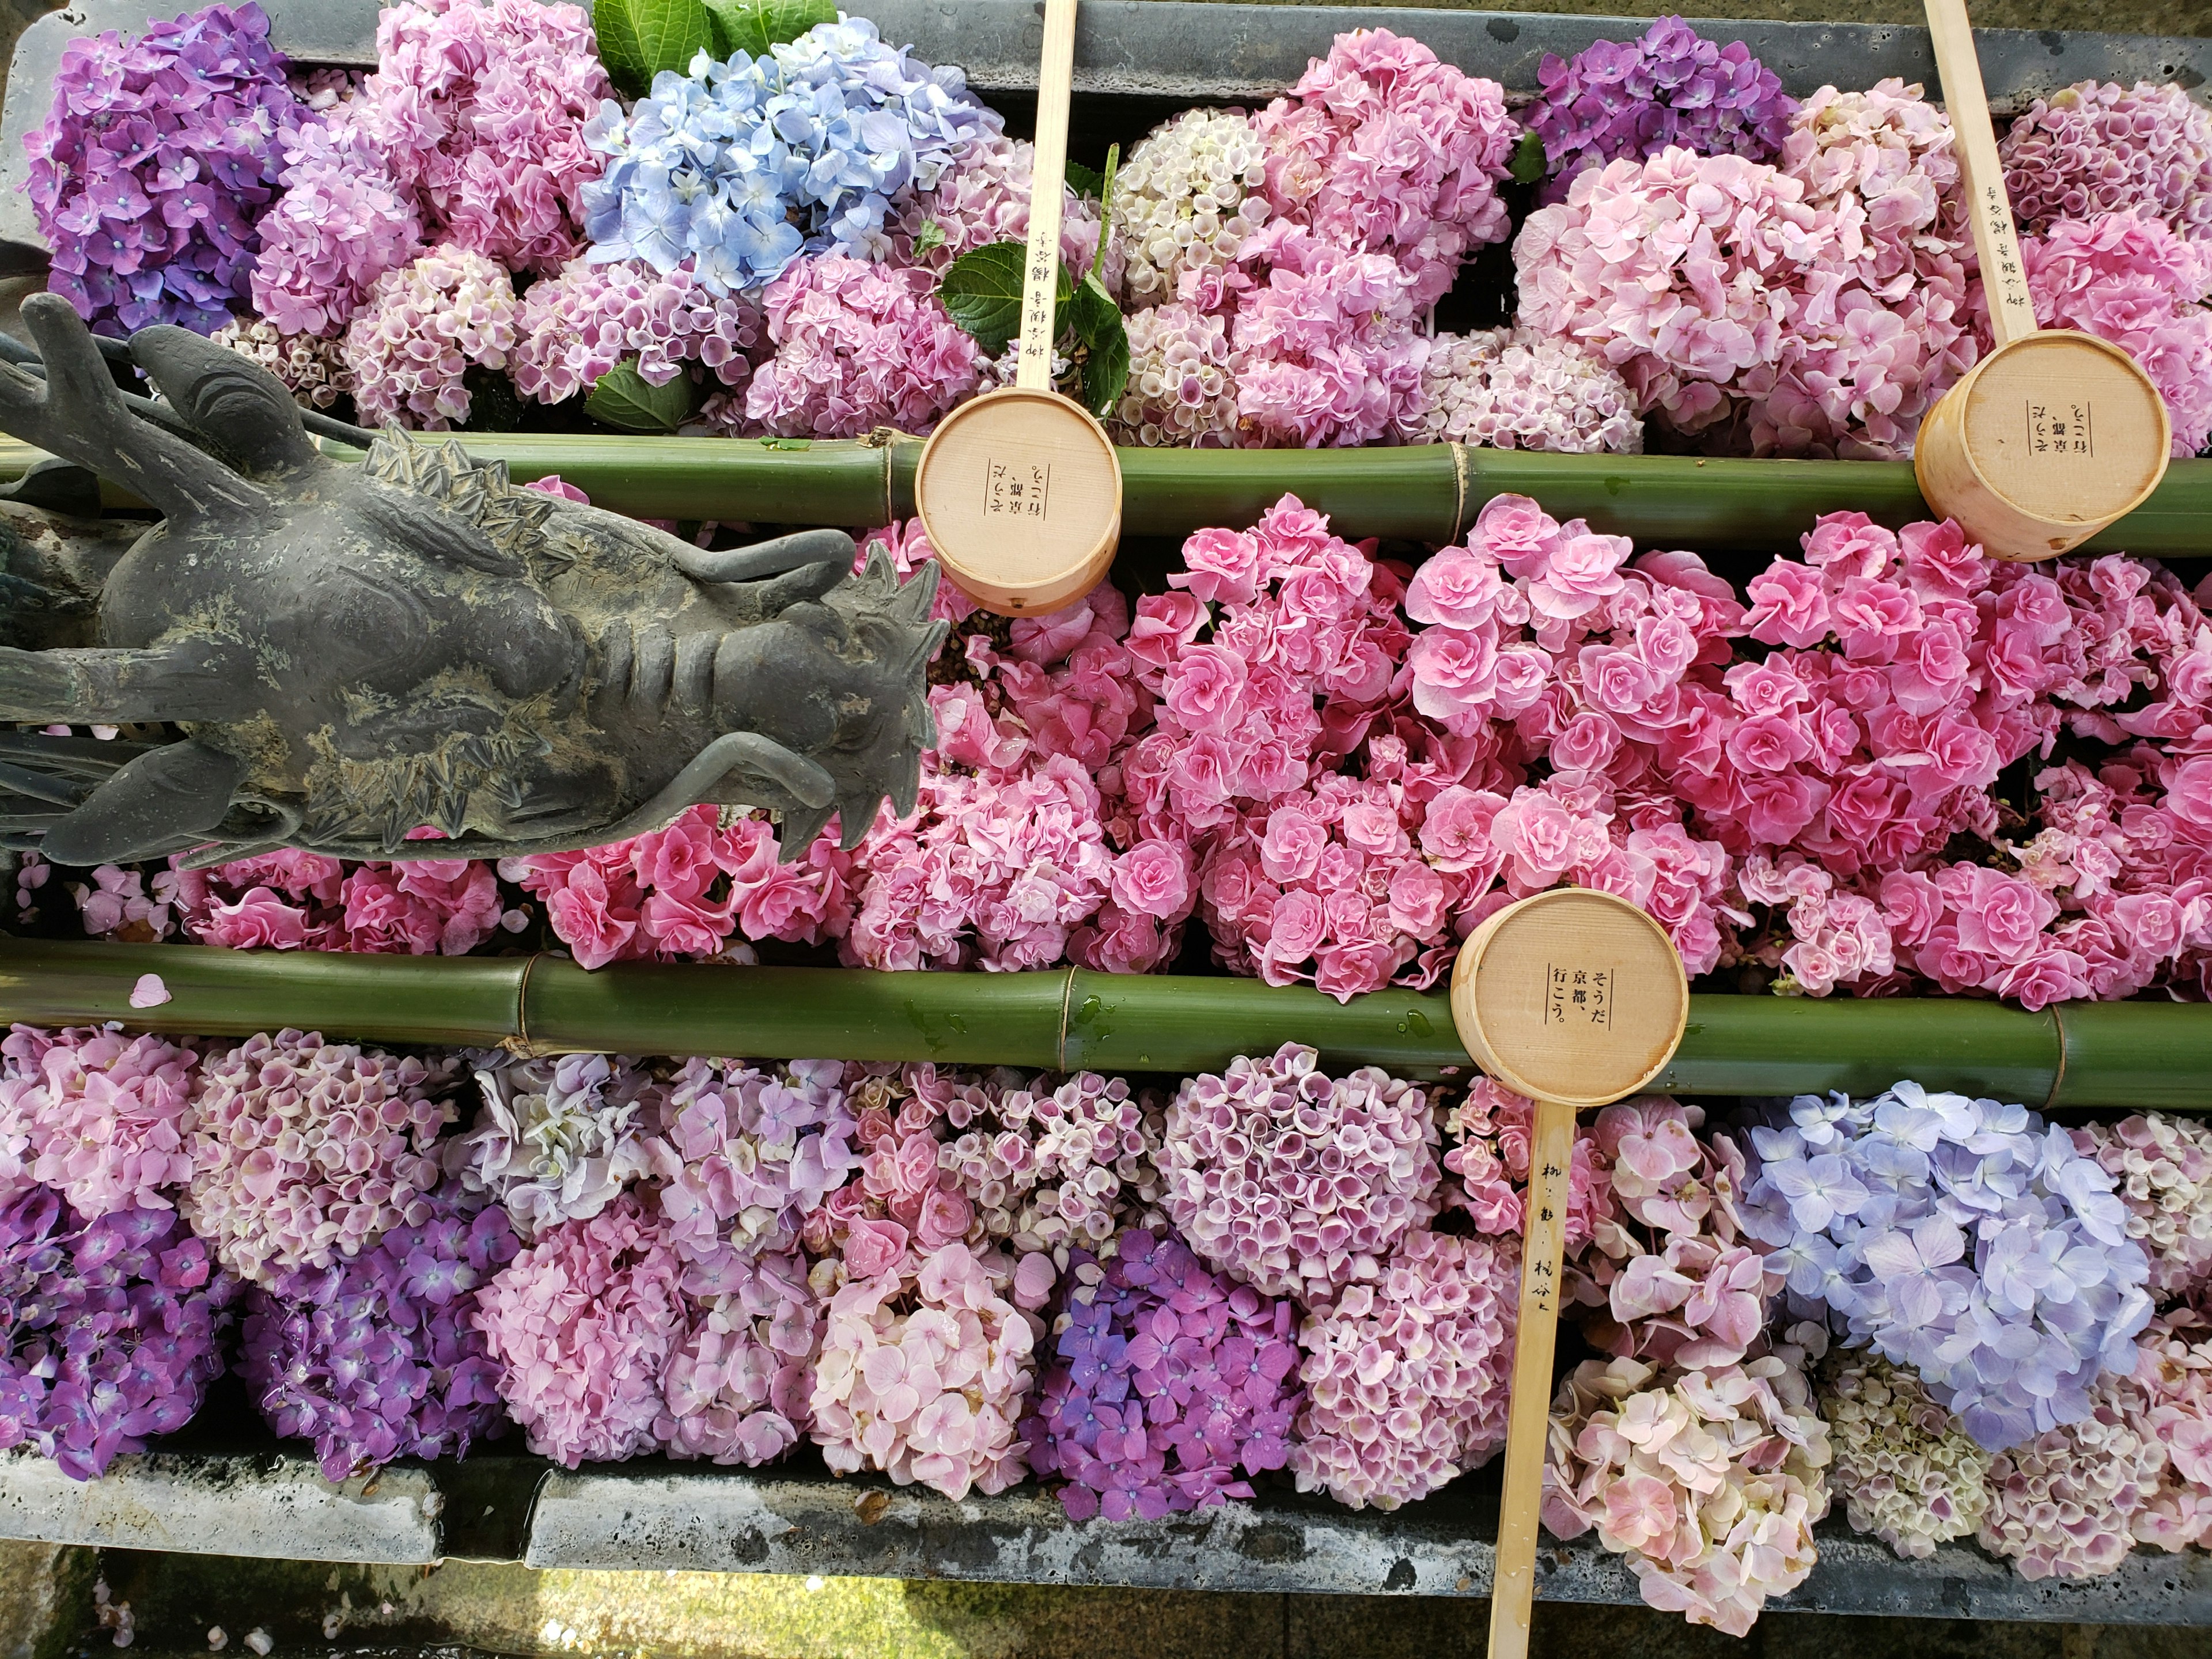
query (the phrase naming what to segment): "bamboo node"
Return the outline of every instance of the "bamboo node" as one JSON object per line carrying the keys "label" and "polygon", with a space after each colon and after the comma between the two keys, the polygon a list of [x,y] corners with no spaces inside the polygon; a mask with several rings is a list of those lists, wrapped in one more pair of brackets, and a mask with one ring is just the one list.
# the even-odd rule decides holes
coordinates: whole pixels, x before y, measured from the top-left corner
{"label": "bamboo node", "polygon": [[2046,1010],[2051,1018],[2057,1039],[2057,1057],[2051,1084],[2043,1107],[2044,1111],[2050,1111],[2058,1103],[2063,1090],[2068,1067],[2069,1045],[2063,1017],[2062,1005],[2053,1003]]}
{"label": "bamboo node", "polygon": [[1067,1071],[1067,1046],[1076,978],[1079,969],[1071,966],[1066,971],[1064,981],[1057,1041],[1055,1046],[1056,1070],[1062,1072]]}
{"label": "bamboo node", "polygon": [[1472,464],[1467,446],[1455,442],[1449,446],[1452,457],[1455,492],[1454,514],[1451,532],[1444,544],[1449,546],[1456,544],[1468,529],[1467,507],[1469,491],[1469,475]]}

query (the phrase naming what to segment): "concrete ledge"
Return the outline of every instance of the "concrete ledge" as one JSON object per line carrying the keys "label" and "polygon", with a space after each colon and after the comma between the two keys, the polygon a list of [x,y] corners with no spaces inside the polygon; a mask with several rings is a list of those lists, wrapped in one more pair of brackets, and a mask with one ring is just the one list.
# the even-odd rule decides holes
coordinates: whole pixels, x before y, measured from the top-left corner
{"label": "concrete ledge", "polygon": [[420,1565],[441,1559],[438,1516],[444,1500],[432,1475],[422,1468],[396,1468],[335,1485],[324,1480],[312,1461],[299,1456],[159,1454],[119,1458],[100,1481],[76,1482],[35,1453],[0,1456],[0,1537],[53,1543],[321,1561]]}

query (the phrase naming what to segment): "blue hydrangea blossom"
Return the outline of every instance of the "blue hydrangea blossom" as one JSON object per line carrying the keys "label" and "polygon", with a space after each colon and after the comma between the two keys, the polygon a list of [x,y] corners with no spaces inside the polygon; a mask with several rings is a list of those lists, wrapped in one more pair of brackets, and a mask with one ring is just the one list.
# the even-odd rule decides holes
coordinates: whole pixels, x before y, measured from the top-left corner
{"label": "blue hydrangea blossom", "polygon": [[741,52],[720,63],[701,52],[684,76],[664,70],[628,116],[610,100],[585,130],[587,142],[609,158],[604,175],[581,193],[594,263],[639,258],[665,275],[690,260],[701,284],[717,295],[759,289],[804,253],[836,252],[877,260],[890,252],[885,222],[894,203],[913,190],[930,188],[972,142],[1000,133],[1002,119],[970,96],[958,69],[930,67],[883,43],[873,24],[856,18],[817,27],[758,58]]}
{"label": "blue hydrangea blossom", "polygon": [[1893,1364],[1910,1365],[1984,1447],[1999,1451],[2091,1413],[2090,1389],[2102,1373],[2133,1369],[2136,1338],[2151,1318],[2148,1258],[2126,1232],[2126,1214],[2108,1172],[2077,1152],[2070,1137],[2022,1106],[1930,1091],[1905,1081],[1873,1101],[1803,1096],[1751,1131],[1750,1184],[1741,1212],[1746,1232],[1769,1248],[1768,1267],[1785,1274],[1792,1311],[1802,1317],[1825,1314],[1848,1346],[1872,1347]]}

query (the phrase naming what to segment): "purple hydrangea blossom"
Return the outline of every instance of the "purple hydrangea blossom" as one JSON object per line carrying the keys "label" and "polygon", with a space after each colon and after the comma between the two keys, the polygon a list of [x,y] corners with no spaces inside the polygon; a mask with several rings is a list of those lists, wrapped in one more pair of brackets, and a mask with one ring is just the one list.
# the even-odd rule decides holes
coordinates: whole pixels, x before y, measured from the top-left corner
{"label": "purple hydrangea blossom", "polygon": [[1752,1132],[1751,1182],[1740,1213],[1746,1232],[1771,1249],[1768,1269],[1785,1274],[1792,1310],[1807,1317],[1821,1310],[1851,1346],[1872,1346],[1894,1364],[1910,1365],[1981,1445],[1997,1451],[2089,1415],[2099,1375],[2134,1368],[2135,1339],[2151,1318],[2148,1259],[2127,1231],[2127,1215],[2108,1172],[2025,1107],[1929,1091],[1906,1081],[1870,1102],[1804,1096]]}
{"label": "purple hydrangea blossom", "polygon": [[264,1416],[280,1436],[313,1439],[325,1476],[337,1481],[401,1457],[463,1456],[473,1441],[499,1434],[507,1419],[495,1388],[500,1370],[474,1322],[479,1287],[518,1253],[518,1240],[504,1211],[451,1182],[430,1196],[428,1218],[388,1231],[374,1248],[321,1269],[302,1268],[282,1275],[272,1290],[252,1291],[245,1322],[240,1367]]}
{"label": "purple hydrangea blossom", "polygon": [[892,251],[887,218],[905,192],[931,187],[974,141],[999,135],[1001,119],[969,96],[957,69],[933,69],[881,41],[872,23],[856,18],[817,27],[757,59],[742,52],[719,64],[702,53],[686,76],[664,70],[628,115],[610,100],[584,131],[588,143],[608,158],[604,175],[581,191],[594,261],[640,259],[665,275],[690,259],[700,284],[715,295],[757,289],[781,274],[800,253],[834,251],[870,260]]}
{"label": "purple hydrangea blossom", "polygon": [[258,240],[255,222],[272,200],[283,162],[279,135],[298,115],[283,58],[269,45],[267,20],[258,5],[214,5],[149,26],[135,42],[113,31],[70,43],[54,75],[50,117],[25,137],[30,164],[27,186],[39,227],[53,250],[49,285],[100,331],[120,333],[164,322],[210,333],[228,321],[232,301],[246,296]]}
{"label": "purple hydrangea blossom", "polygon": [[1133,1229],[1121,1234],[1116,1255],[1103,1262],[1075,1249],[1054,1364],[1039,1385],[1032,1414],[1022,1425],[1033,1468],[1068,1480],[1060,1496],[1071,1518],[1151,1519],[1253,1495],[1245,1476],[1283,1467],[1289,1457],[1291,1425],[1302,1402],[1293,1305],[1211,1274],[1180,1239]]}
{"label": "purple hydrangea blossom", "polygon": [[1624,157],[1640,161],[1675,145],[1704,155],[1735,154],[1768,162],[1778,156],[1797,102],[1782,92],[1779,79],[1737,41],[1723,46],[1701,36],[1679,15],[1661,16],[1637,42],[1595,41],[1569,61],[1547,54],[1539,70],[1543,94],[1527,115],[1528,126],[1543,141],[1549,173],[1541,195],[1546,203],[1564,201],[1574,177],[1584,169]]}
{"label": "purple hydrangea blossom", "polygon": [[222,1372],[222,1345],[239,1285],[171,1210],[125,1209],[86,1223],[54,1190],[34,1186],[0,1208],[0,1449],[29,1443],[76,1480],[97,1479],[117,1455],[143,1450],[147,1438],[181,1428],[198,1410],[208,1382]]}
{"label": "purple hydrangea blossom", "polygon": [[711,1260],[726,1240],[744,1252],[793,1249],[805,1218],[860,1169],[861,1157],[853,1144],[858,1124],[845,1089],[842,1061],[804,1060],[767,1070],[694,1059],[669,1084],[660,1111],[662,1141],[681,1167],[667,1167],[659,1200],[675,1249],[689,1262]]}

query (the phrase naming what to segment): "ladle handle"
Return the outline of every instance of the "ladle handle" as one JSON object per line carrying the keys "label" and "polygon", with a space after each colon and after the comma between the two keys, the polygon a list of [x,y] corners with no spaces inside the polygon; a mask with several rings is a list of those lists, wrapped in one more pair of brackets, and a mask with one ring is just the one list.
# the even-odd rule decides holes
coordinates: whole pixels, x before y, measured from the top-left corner
{"label": "ladle handle", "polygon": [[2033,299],[2028,289],[1965,0],[1925,0],[1925,9],[1945,105],[1954,134],[1954,154],[1958,159],[1996,344],[2001,346],[2035,331],[2038,326]]}
{"label": "ladle handle", "polygon": [[1575,1119],[1573,1106],[1539,1099],[1534,1106],[1528,1182],[1524,1204],[1523,1249],[1499,1527],[1495,1551],[1488,1659],[1526,1659],[1529,1646],[1536,1547],[1546,1455]]}
{"label": "ladle handle", "polygon": [[1016,386],[1029,390],[1051,391],[1054,382],[1052,368],[1077,0],[1047,0],[1040,70]]}

